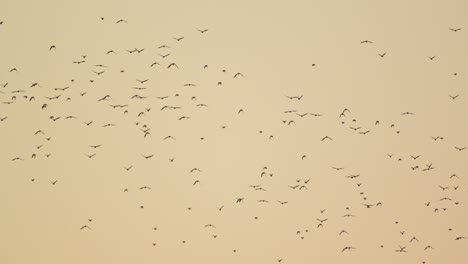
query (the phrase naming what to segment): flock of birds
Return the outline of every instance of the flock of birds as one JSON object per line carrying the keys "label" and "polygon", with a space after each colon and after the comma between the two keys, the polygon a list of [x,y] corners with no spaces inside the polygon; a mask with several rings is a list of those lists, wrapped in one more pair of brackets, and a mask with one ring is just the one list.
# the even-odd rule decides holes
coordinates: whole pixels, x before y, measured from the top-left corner
{"label": "flock of birds", "polygon": [[[79,138],[83,132],[110,136],[120,129],[130,129],[139,140],[148,146],[154,141],[170,143],[194,137],[190,130],[202,116],[218,110],[196,93],[202,84],[194,82],[184,82],[180,77],[182,92],[159,94],[153,84],[158,75],[176,74],[184,68],[184,61],[172,59],[179,48],[190,38],[202,39],[213,31],[195,28],[189,35],[172,37],[165,43],[144,47],[138,47],[104,50],[99,57],[76,55],[69,63],[75,66],[76,71],[68,81],[56,86],[37,80],[27,83],[24,76],[20,77],[21,65],[12,65],[7,71],[0,74],[0,133],[15,133],[16,128],[11,126],[12,121],[26,104],[33,109],[41,119],[35,120],[39,126],[28,133],[36,144],[30,146],[29,151],[17,152],[13,149],[8,149],[10,157],[0,163],[13,163],[14,168],[44,162],[68,155],[76,163],[97,161],[92,166],[100,166],[101,156],[114,154],[105,151],[109,143],[89,142],[78,155],[65,148],[57,152],[49,151],[54,142],[71,135],[61,132],[73,126],[73,137]],[[363,210],[384,210],[391,200],[383,200],[369,189],[365,175],[338,164],[329,164],[329,174],[337,175],[361,198],[342,209],[324,207],[312,214],[314,219],[309,226],[297,228],[283,227],[290,235],[299,241],[306,241],[314,238],[315,233],[332,228],[331,236],[344,243],[338,243],[335,249],[336,254],[355,254],[364,251],[352,239],[354,231],[345,227],[352,221],[366,221]],[[314,176],[296,179],[275,171],[273,163],[267,166],[259,158],[258,171],[252,171],[251,182],[229,200],[212,198],[211,210],[221,215],[234,208],[258,204],[279,212],[294,204],[296,195],[313,191]],[[178,168],[193,177],[181,176],[185,185],[191,188],[215,188],[204,175],[206,167],[178,165],[179,160],[190,159],[190,144],[182,154],[162,153],[157,149],[126,147],[125,152],[133,152],[134,160],[122,164],[116,161],[106,165],[129,177],[121,189],[108,191],[128,195],[134,192],[154,192],[156,182],[139,186],[132,184],[132,177],[137,177],[139,167],[151,169],[157,160]],[[307,120],[329,120],[360,137],[370,137],[379,130],[385,130],[395,134],[401,134],[399,126],[386,120],[376,120],[361,123],[351,108],[337,109],[335,113],[322,113],[297,110],[297,104],[308,98],[301,94],[282,94],[281,98],[291,104],[291,109],[282,109],[278,123],[287,128],[296,127]],[[437,251],[441,243],[465,243],[468,235],[451,229],[447,230],[451,239],[443,242],[425,240],[423,235],[404,228],[399,221],[393,221],[396,228],[394,232],[400,236],[399,242],[378,244],[374,250],[386,250],[395,254],[418,252],[419,263],[429,263],[430,252]],[[419,205],[436,215],[449,213],[453,209],[464,206],[462,193],[466,193],[462,175],[450,173],[436,186],[431,186],[439,191]],[[143,76],[126,76],[134,82],[128,87],[115,87],[116,92],[101,93],[97,87],[107,78],[112,79],[118,74],[128,74],[123,66],[109,63],[125,56],[143,56],[147,54],[157,54],[158,58],[150,63],[139,65],[143,70],[151,69],[158,73]],[[424,154],[387,153],[386,157],[380,157],[396,164],[403,164],[408,172],[428,175],[434,172],[446,174],[438,170],[437,163]],[[202,74],[211,74],[213,89],[223,89],[228,84],[242,85],[250,77],[241,71],[225,69],[200,62],[197,70]],[[230,114],[212,122],[208,127],[218,133],[228,133],[232,118],[242,119],[255,109],[240,108],[233,109]],[[46,175],[36,174],[29,177],[28,181],[40,188],[52,187],[59,188],[69,180],[66,176],[50,178]],[[208,220],[198,228],[209,231],[210,237],[224,244],[223,229],[229,228]],[[446,144],[455,153],[466,153],[467,145],[448,143],[443,135],[427,135],[429,141]],[[75,227],[76,232],[86,232],[91,238],[96,229],[94,217],[84,217],[82,224]],[[263,129],[254,131],[252,142],[257,141],[256,135],[266,135],[267,143],[285,139]],[[314,140],[319,144],[334,144],[339,135],[325,134]],[[173,123],[180,130],[168,135],[161,135],[159,128]],[[279,196],[270,188],[275,180],[280,178],[288,182],[279,187],[283,193]],[[92,106],[101,109],[101,113],[79,115],[75,108],[84,109]],[[265,262],[278,263],[290,263],[286,252]],[[59,51],[68,48],[51,43],[47,51],[52,56]],[[155,239],[146,243],[149,248],[157,248],[166,242]],[[297,160],[308,163],[308,154],[297,153]],[[183,209],[189,212],[196,211],[199,205],[195,202]],[[110,142],[115,145],[132,143],[133,138],[125,138],[120,142]],[[408,111],[400,113],[402,118],[417,116],[415,112]],[[150,200],[134,206],[141,210],[146,210]],[[227,250],[236,255],[242,248],[241,244]],[[188,237],[180,240],[180,244],[187,244],[197,239]],[[130,23],[123,18],[111,22],[116,25]],[[89,73],[93,78],[78,79],[79,73]],[[453,34],[463,34],[462,28],[449,28]],[[462,94],[449,94],[451,101],[459,100]],[[163,227],[147,226],[148,230],[159,232]],[[361,40],[361,45],[373,45],[373,40]],[[429,54],[427,61],[437,62],[437,56]],[[251,219],[253,225],[262,219],[256,215]],[[382,59],[388,56],[387,51],[375,55]],[[7,21],[0,21],[0,27],[8,27]],[[200,136],[198,141],[210,141],[206,136]],[[329,211],[340,212],[338,216],[329,215]],[[317,68],[318,64],[312,63],[308,67]],[[103,23],[108,21],[103,17],[98,19]],[[6,177],[25,176],[12,174]],[[191,221],[189,214],[184,221]],[[190,126],[184,126],[185,122],[191,122]],[[246,125],[245,130],[253,130]]]}

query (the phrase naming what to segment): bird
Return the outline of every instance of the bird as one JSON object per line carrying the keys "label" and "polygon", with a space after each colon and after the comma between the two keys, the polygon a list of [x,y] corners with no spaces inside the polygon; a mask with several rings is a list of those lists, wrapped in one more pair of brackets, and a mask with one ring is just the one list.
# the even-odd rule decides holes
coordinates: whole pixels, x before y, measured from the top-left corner
{"label": "bird", "polygon": [[303,96],[304,95],[296,96],[289,96],[285,95],[286,98],[290,99],[294,99],[301,100]]}
{"label": "bird", "polygon": [[341,252],[350,251],[354,250],[356,248],[348,246],[346,247],[344,247]]}
{"label": "bird", "polygon": [[404,249],[406,249],[406,245],[405,247],[399,246],[399,249],[395,250],[397,252],[408,252]]}
{"label": "bird", "polygon": [[167,67],[168,69],[172,67],[173,66],[177,68],[178,69],[179,69],[178,65],[174,63],[170,63]]}
{"label": "bird", "polygon": [[450,28],[448,29],[454,32],[457,32],[463,29],[461,28]]}
{"label": "bird", "polygon": [[56,50],[56,46],[55,45],[51,45],[49,48],[49,51],[54,50]]}
{"label": "bird", "polygon": [[350,234],[345,230],[341,230],[339,234],[339,235],[346,234]]}
{"label": "bird", "polygon": [[152,155],[148,155],[148,156],[143,155],[141,156],[145,159],[149,159],[153,157],[154,157],[153,153]]}
{"label": "bird", "polygon": [[204,33],[208,31],[210,29],[205,29],[203,30],[197,29],[199,32],[203,34]]}
{"label": "bird", "polygon": [[243,77],[245,76],[241,73],[239,72],[237,73],[232,77],[235,78],[239,76]]}

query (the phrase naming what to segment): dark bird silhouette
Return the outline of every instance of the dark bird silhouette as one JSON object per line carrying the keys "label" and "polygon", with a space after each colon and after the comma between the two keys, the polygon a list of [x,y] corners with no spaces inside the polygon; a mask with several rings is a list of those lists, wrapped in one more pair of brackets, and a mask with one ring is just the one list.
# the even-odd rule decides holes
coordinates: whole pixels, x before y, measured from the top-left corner
{"label": "dark bird silhouette", "polygon": [[153,155],[147,155],[149,156],[142,155],[143,158],[148,159],[153,157],[155,155],[151,154]]}
{"label": "dark bird silhouette", "polygon": [[346,246],[348,247],[344,247],[341,252],[347,251],[351,251],[355,249],[354,247]]}
{"label": "dark bird silhouette", "polygon": [[167,68],[171,68],[173,66],[177,68],[178,69],[179,69],[178,65],[174,63],[172,63],[168,65]]}
{"label": "dark bird silhouette", "polygon": [[235,78],[239,76],[244,77],[244,75],[243,74],[238,72],[239,73],[237,73],[232,77]]}
{"label": "dark bird silhouette", "polygon": [[285,97],[287,97],[287,98],[292,100],[293,99],[301,100],[303,96],[304,95],[298,96],[287,96],[285,94]]}

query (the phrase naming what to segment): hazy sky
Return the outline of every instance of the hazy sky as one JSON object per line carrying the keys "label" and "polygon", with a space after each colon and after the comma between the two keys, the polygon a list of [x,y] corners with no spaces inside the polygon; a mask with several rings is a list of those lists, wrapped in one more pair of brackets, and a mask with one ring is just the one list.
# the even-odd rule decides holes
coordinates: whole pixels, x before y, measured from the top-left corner
{"label": "hazy sky", "polygon": [[468,128],[466,91],[468,62],[468,2],[464,1],[183,1],[44,1],[0,0],[0,248],[0,262],[11,264],[34,263],[280,263],[467,263],[467,192]]}

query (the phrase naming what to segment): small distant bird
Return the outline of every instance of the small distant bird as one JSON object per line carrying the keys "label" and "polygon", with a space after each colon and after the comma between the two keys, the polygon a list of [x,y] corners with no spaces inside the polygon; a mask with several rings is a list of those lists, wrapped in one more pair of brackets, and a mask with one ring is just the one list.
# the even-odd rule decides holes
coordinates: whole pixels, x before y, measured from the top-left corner
{"label": "small distant bird", "polygon": [[348,247],[344,247],[341,252],[347,251],[351,251],[355,249],[356,248],[352,247],[346,246]]}
{"label": "small distant bird", "polygon": [[243,74],[238,72],[238,73],[235,74],[233,78],[236,78],[238,76],[244,77],[244,75]]}
{"label": "small distant bird", "polygon": [[51,45],[53,46],[50,46],[49,51],[53,50],[51,49],[56,50],[56,46],[55,45]]}
{"label": "small distant bird", "polygon": [[172,63],[168,65],[167,68],[171,68],[173,66],[177,68],[178,69],[179,69],[178,65],[174,63]]}
{"label": "small distant bird", "polygon": [[142,155],[143,158],[148,159],[152,158],[154,155],[147,155],[149,156]]}

